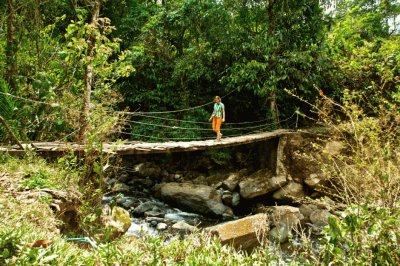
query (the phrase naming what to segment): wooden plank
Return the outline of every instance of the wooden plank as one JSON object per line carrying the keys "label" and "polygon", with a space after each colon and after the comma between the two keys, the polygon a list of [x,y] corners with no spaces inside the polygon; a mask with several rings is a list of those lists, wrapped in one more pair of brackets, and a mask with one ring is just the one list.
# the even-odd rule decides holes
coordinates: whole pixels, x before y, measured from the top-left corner
{"label": "wooden plank", "polygon": [[[228,137],[224,138],[220,141],[210,140],[183,142],[159,142],[155,143],[137,142],[128,142],[119,144],[111,143],[107,143],[103,144],[103,152],[108,153],[114,153],[122,155],[147,154],[158,153],[181,152],[190,151],[205,150],[211,148],[217,148],[237,146],[266,140],[279,137],[283,135],[292,134],[296,132],[289,130],[282,129],[274,131],[234,137]],[[71,149],[75,152],[84,152],[84,146],[75,143],[47,142],[41,142],[37,143],[32,143],[31,145],[33,149],[39,152],[69,152]],[[0,147],[0,151],[6,152],[13,150],[11,147]]]}

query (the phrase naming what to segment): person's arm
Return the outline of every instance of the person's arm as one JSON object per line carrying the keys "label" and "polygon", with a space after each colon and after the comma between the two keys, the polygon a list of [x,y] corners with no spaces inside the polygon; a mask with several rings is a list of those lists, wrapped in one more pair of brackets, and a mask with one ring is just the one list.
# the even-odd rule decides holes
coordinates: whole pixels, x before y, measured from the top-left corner
{"label": "person's arm", "polygon": [[209,121],[211,121],[214,115],[214,111],[213,111],[210,118],[209,117]]}
{"label": "person's arm", "polygon": [[222,113],[223,117],[222,122],[225,122],[225,108],[223,107],[222,109]]}

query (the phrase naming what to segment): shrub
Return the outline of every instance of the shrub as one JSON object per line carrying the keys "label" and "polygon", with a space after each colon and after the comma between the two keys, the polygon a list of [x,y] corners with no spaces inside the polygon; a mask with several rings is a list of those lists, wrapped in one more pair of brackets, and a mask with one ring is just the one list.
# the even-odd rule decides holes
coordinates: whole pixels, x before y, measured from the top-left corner
{"label": "shrub", "polygon": [[392,211],[387,208],[383,208],[372,205],[362,204],[364,205],[353,206],[344,212],[342,219],[338,219],[333,217],[329,218],[329,225],[325,231],[325,235],[322,241],[322,248],[321,252],[322,260],[327,264],[333,263],[355,265],[399,265],[400,261],[400,251],[399,247],[400,241],[400,234],[398,230],[400,223],[400,213],[399,209]]}
{"label": "shrub", "polygon": [[381,207],[396,208],[400,189],[400,151],[399,147],[400,141],[400,117],[399,108],[381,98],[382,105],[377,106],[367,105],[374,110],[374,114],[367,113],[362,109],[360,103],[363,96],[347,94],[341,106],[325,96],[322,100],[318,110],[322,123],[330,129],[330,139],[339,140],[344,144],[345,152],[338,154],[328,154],[328,160],[323,163],[323,167],[330,178],[334,193],[347,204],[378,203]]}

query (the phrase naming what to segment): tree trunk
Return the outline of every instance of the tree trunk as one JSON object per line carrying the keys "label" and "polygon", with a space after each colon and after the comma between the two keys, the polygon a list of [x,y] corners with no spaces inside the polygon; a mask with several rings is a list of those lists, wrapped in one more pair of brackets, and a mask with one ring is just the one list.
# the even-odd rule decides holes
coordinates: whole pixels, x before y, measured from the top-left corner
{"label": "tree trunk", "polygon": [[7,66],[6,73],[6,79],[11,88],[14,94],[17,90],[15,81],[15,77],[17,74],[17,55],[18,45],[16,37],[16,11],[15,0],[7,0],[7,35],[6,58],[6,62]]}
{"label": "tree trunk", "polygon": [[9,135],[22,150],[24,150],[24,147],[23,146],[19,141],[12,130],[7,123],[4,118],[0,115],[0,122],[6,129]]}
{"label": "tree trunk", "polygon": [[[269,25],[268,23],[268,37],[272,37],[275,33],[275,15],[274,10],[275,0],[268,0],[267,12]],[[270,92],[270,93],[267,99],[269,103],[270,113],[271,111],[273,121],[278,125],[279,123],[279,119],[277,107],[276,96],[276,89],[275,89]]]}
{"label": "tree trunk", "polygon": [[[83,141],[86,133],[87,133],[89,125],[88,122],[90,113],[91,93],[93,77],[93,66],[92,68],[93,57],[96,39],[95,38],[95,34],[92,32],[89,37],[89,43],[86,58],[85,81],[85,86],[83,104],[83,110],[80,119],[80,125],[81,125],[79,133],[78,140],[81,144]],[[94,0],[93,4],[94,4],[92,12],[92,16],[91,25],[93,31],[98,26],[96,26],[99,15],[100,9],[101,0]]]}
{"label": "tree trunk", "polygon": [[274,10],[275,0],[269,0],[268,3],[268,20],[269,24],[268,31],[269,35],[273,35],[275,32],[275,17]]}

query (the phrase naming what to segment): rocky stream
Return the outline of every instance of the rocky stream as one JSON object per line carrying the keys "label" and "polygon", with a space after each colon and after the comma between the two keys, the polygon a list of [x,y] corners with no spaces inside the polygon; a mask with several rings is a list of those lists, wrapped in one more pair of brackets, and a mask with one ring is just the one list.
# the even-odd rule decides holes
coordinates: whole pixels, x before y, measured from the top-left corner
{"label": "rocky stream", "polygon": [[[129,212],[131,223],[125,233],[136,236],[163,234],[167,236],[203,230],[219,236],[222,243],[234,243],[235,246],[247,249],[254,247],[259,241],[257,235],[261,231],[266,232],[265,236],[283,243],[287,241],[289,234],[301,231],[317,235],[326,224],[330,215],[338,215],[338,207],[322,192],[327,183],[326,176],[317,162],[323,161],[324,152],[318,151],[312,145],[310,136],[298,133],[257,143],[228,148],[194,152],[128,156],[111,159],[107,167],[107,180],[110,190],[103,198],[104,205],[118,206]],[[341,152],[342,146],[337,142],[326,142],[323,150],[331,154]]]}

